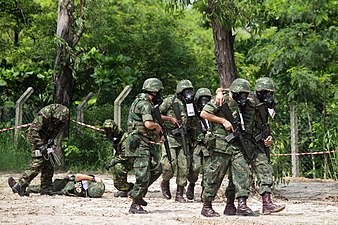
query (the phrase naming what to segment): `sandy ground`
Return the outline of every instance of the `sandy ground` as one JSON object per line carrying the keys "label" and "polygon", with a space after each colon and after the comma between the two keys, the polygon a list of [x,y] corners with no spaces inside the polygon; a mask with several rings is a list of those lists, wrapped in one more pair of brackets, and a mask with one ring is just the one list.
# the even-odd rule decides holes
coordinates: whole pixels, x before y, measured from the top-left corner
{"label": "sandy ground", "polygon": [[[132,200],[125,198],[117,198],[113,195],[116,190],[109,175],[101,175],[106,185],[106,191],[103,197],[98,199],[62,196],[42,196],[38,194],[32,194],[28,197],[21,197],[17,194],[13,194],[7,183],[8,174],[0,174],[0,224],[118,224],[157,224],[173,225],[180,224],[233,224],[238,225],[253,224],[257,225],[278,224],[338,224],[338,182],[332,181],[297,179],[288,179],[286,184],[279,184],[273,197],[275,204],[286,204],[286,209],[282,212],[270,215],[261,215],[257,217],[250,217],[228,216],[223,215],[225,200],[222,195],[227,181],[225,180],[213,205],[214,209],[222,215],[217,218],[204,218],[200,213],[202,206],[199,196],[201,191],[200,185],[196,186],[195,201],[183,204],[177,203],[172,200],[163,200],[160,190],[160,178],[152,185],[145,199],[149,204],[145,208],[149,213],[143,215],[127,214]],[[255,211],[261,211],[261,199],[257,196],[251,196],[248,201],[248,205]],[[174,178],[171,182],[172,195],[176,192]],[[53,178],[61,178],[65,174],[56,174]],[[33,182],[39,183],[39,176]],[[19,178],[19,174],[14,174],[15,178]],[[135,180],[132,175],[129,180]]]}

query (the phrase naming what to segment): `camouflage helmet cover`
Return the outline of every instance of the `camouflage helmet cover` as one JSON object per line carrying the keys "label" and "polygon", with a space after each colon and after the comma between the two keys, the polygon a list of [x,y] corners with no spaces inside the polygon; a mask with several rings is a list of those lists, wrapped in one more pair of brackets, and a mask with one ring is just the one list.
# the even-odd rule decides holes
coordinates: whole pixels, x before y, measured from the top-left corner
{"label": "camouflage helmet cover", "polygon": [[40,110],[39,114],[45,116],[43,117],[48,117],[49,114],[52,117],[64,122],[68,120],[69,120],[69,110],[66,106],[59,104],[53,104],[49,105]]}
{"label": "camouflage helmet cover", "polygon": [[178,82],[177,85],[176,90],[176,94],[180,93],[184,90],[190,88],[194,89],[192,88],[194,88],[190,80],[182,80]]}
{"label": "camouflage helmet cover", "polygon": [[155,78],[148,78],[148,79],[144,81],[142,89],[143,90],[151,92],[157,92],[162,89],[163,89],[163,85],[161,81],[159,79]]}
{"label": "camouflage helmet cover", "polygon": [[88,196],[94,198],[98,198],[102,196],[105,191],[105,186],[103,182],[90,182],[89,186],[87,192],[88,190]]}
{"label": "camouflage helmet cover", "polygon": [[272,79],[267,77],[261,77],[263,78],[259,78],[256,82],[255,89],[257,91],[265,91],[263,90],[274,92],[276,91],[275,85]]}
{"label": "camouflage helmet cover", "polygon": [[195,98],[196,99],[197,99],[201,97],[201,96],[205,96],[212,97],[211,91],[207,88],[200,88],[196,91]]}
{"label": "camouflage helmet cover", "polygon": [[229,87],[229,89],[230,91],[235,93],[244,92],[250,93],[251,92],[251,88],[250,84],[247,80],[240,78],[238,78],[234,80]]}

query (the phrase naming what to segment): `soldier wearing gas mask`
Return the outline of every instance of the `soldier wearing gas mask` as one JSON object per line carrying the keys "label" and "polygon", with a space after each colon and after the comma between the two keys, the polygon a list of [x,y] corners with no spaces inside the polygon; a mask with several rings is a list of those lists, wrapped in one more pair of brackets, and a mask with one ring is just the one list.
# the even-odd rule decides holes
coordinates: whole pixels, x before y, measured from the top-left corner
{"label": "soldier wearing gas mask", "polygon": [[189,168],[192,160],[191,145],[194,141],[193,139],[196,137],[196,129],[197,119],[194,104],[194,88],[192,84],[189,80],[182,80],[177,83],[176,91],[176,95],[169,95],[164,101],[160,107],[160,111],[168,129],[168,138],[171,155],[173,159],[172,166],[173,164],[173,170],[171,167],[165,151],[162,151],[162,161],[161,161],[163,169],[161,187],[162,194],[165,199],[171,199],[170,184],[170,180],[176,172],[176,180],[177,188],[175,200],[177,202],[183,203],[187,200],[183,197],[184,189],[187,183]]}

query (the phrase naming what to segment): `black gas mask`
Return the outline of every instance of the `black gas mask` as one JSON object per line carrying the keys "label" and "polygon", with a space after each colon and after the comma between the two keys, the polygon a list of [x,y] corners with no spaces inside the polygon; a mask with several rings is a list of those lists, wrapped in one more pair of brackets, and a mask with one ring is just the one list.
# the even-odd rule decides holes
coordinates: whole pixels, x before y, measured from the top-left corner
{"label": "black gas mask", "polygon": [[193,103],[194,101],[194,94],[195,94],[193,89],[190,88],[188,89],[183,90],[180,94],[183,99],[184,100],[186,104]]}
{"label": "black gas mask", "polygon": [[258,93],[257,91],[257,96],[259,100],[265,104],[266,104],[267,107],[271,109],[274,108],[275,104],[273,97],[273,92],[269,91],[259,91]]}
{"label": "black gas mask", "polygon": [[161,105],[163,102],[162,89],[161,89],[154,95],[155,94],[150,94],[153,96],[152,101],[154,105]]}
{"label": "black gas mask", "polygon": [[203,111],[202,110],[207,103],[211,100],[211,97],[209,96],[203,96],[199,98],[197,102],[197,107],[199,111]]}
{"label": "black gas mask", "polygon": [[249,94],[250,93],[245,92],[241,92],[237,93],[232,92],[232,97],[236,102],[237,103],[239,108],[243,108],[246,104],[247,102],[247,98]]}
{"label": "black gas mask", "polygon": [[66,123],[54,117],[52,117],[51,120],[52,126],[56,128],[59,128],[61,127]]}

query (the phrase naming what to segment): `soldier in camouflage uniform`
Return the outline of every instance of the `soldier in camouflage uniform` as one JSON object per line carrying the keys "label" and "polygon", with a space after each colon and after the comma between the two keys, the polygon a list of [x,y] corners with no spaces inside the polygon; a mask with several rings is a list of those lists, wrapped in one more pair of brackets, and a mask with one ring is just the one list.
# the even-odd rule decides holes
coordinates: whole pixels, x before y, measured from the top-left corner
{"label": "soldier in camouflage uniform", "polygon": [[149,78],[144,82],[142,88],[143,92],[137,95],[129,110],[128,123],[128,136],[126,146],[126,156],[134,159],[133,167],[135,172],[136,181],[132,189],[129,193],[133,201],[129,210],[129,213],[137,213],[141,214],[147,212],[141,207],[147,205],[143,198],[147,192],[148,188],[160,175],[162,171],[161,168],[159,154],[160,150],[159,145],[155,144],[160,140],[160,133],[162,133],[162,129],[158,123],[154,122],[153,107],[155,105],[161,104],[163,100],[162,95],[163,86],[161,81],[156,78]]}
{"label": "soldier in camouflage uniform", "polygon": [[[249,101],[242,111],[245,127],[245,138],[251,150],[251,156],[247,158],[251,166],[253,172],[256,174],[259,187],[259,193],[262,197],[263,206],[262,210],[263,214],[269,214],[269,213],[282,211],[285,207],[285,205],[278,206],[272,203],[271,199],[271,195],[273,179],[273,169],[270,163],[268,154],[265,150],[266,147],[270,147],[272,143],[272,137],[271,135],[264,140],[255,141],[255,136],[262,133],[262,123],[257,106],[262,103],[268,108],[272,109],[274,106],[273,94],[275,91],[275,87],[273,81],[269,78],[261,78],[257,80],[255,88],[256,92],[256,95],[251,95],[248,99]],[[229,215],[236,215],[236,209],[234,205],[234,195],[232,195],[234,187],[232,183],[231,177],[229,177],[229,185],[226,191],[231,194],[227,196],[227,202],[224,214]]]}
{"label": "soldier in camouflage uniform", "polygon": [[32,146],[32,158],[29,169],[25,171],[23,175],[20,178],[18,183],[13,183],[13,178],[11,177],[7,180],[14,193],[17,193],[21,196],[26,195],[26,189],[32,180],[41,172],[41,194],[45,194],[52,195],[52,179],[54,172],[54,168],[52,164],[55,159],[50,153],[50,148],[48,152],[46,147],[50,147],[49,144],[55,139],[62,127],[66,124],[69,119],[69,110],[67,107],[60,104],[51,104],[41,109],[29,128],[28,139]]}
{"label": "soldier in camouflage uniform", "polygon": [[[73,175],[69,175],[62,179],[55,179],[53,183],[53,191],[59,195],[63,195],[81,197],[85,197],[98,198],[102,196],[105,190],[105,185],[101,179],[93,175],[77,174]],[[27,189],[28,193],[40,193],[41,189],[40,185],[29,185]]]}
{"label": "soldier in camouflage uniform", "polygon": [[120,128],[118,126],[112,119],[106,119],[103,125],[103,128],[105,132],[107,138],[112,142],[114,151],[114,157],[105,167],[108,171],[111,167],[113,170],[113,175],[114,187],[119,191],[113,195],[116,197],[127,197],[127,193],[133,188],[133,183],[127,182],[127,177],[128,173],[133,169],[133,162],[132,158],[125,157],[125,149],[126,141],[128,136],[127,132],[125,132]]}
{"label": "soldier in camouflage uniform", "polygon": [[[177,83],[176,95],[170,95],[166,98],[165,98],[163,103],[160,107],[160,111],[168,129],[168,140],[173,161],[173,167],[176,172],[177,191],[176,192],[175,201],[182,203],[187,202],[183,196],[184,188],[187,184],[189,169],[187,157],[184,153],[181,135],[178,133],[174,134],[174,130],[181,126],[185,127],[188,144],[190,150],[193,149],[191,145],[194,141],[197,132],[196,128],[197,120],[196,114],[193,110],[194,110],[193,104],[194,100],[194,89],[192,83],[188,80],[182,80]],[[162,154],[162,161],[161,161],[163,168],[161,187],[162,194],[165,199],[171,199],[170,186],[170,180],[174,175],[175,171],[172,170],[165,151],[163,151]],[[182,124],[179,124],[172,107],[172,103],[178,103],[182,119]]]}
{"label": "soldier in camouflage uniform", "polygon": [[187,188],[187,192],[186,193],[187,199],[192,200],[194,199],[194,190],[195,184],[198,179],[198,175],[202,172],[203,177],[202,178],[202,189],[204,186],[204,173],[206,169],[207,163],[209,156],[209,152],[206,147],[205,140],[205,136],[209,129],[209,125],[208,121],[200,117],[199,116],[204,106],[210,101],[212,96],[211,91],[207,88],[199,88],[196,92],[195,96],[195,100],[196,112],[200,120],[198,121],[197,126],[197,132],[196,143],[193,144],[193,156],[192,164],[190,168],[188,178],[189,184]]}
{"label": "soldier in camouflage uniform", "polygon": [[[246,201],[250,192],[250,182],[249,177],[250,169],[248,164],[243,155],[241,147],[237,140],[233,140],[229,143],[225,141],[225,137],[230,134],[233,130],[232,124],[227,120],[222,112],[218,110],[215,99],[212,99],[202,110],[201,117],[211,122],[212,122],[211,129],[214,135],[209,138],[208,143],[208,147],[212,152],[208,163],[208,167],[205,173],[205,187],[202,194],[203,202],[203,206],[201,214],[207,217],[216,217],[220,215],[213,210],[211,203],[214,199],[219,188],[227,171],[231,165],[230,176],[232,177],[235,188],[234,193],[226,193],[227,196],[235,195],[238,201],[237,215],[252,216],[256,214],[247,206]],[[229,88],[230,90],[229,94],[225,98],[235,118],[239,120],[242,108],[246,105],[248,95],[251,91],[249,82],[246,80],[238,78],[232,82]]]}

